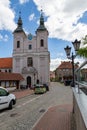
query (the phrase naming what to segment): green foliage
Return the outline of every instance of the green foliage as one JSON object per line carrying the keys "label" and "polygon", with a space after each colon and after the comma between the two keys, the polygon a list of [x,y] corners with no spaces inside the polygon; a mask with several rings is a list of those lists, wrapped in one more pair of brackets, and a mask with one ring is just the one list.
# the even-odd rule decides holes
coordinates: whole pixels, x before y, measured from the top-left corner
{"label": "green foliage", "polygon": [[82,48],[78,50],[77,54],[83,57],[87,57],[87,47],[83,48]]}
{"label": "green foliage", "polygon": [[82,39],[83,41],[82,42],[84,45],[87,44],[87,35],[83,38]]}
{"label": "green foliage", "polygon": [[[80,48],[77,53],[79,56],[87,58],[87,47],[83,47],[85,48]],[[87,43],[87,34],[82,40],[83,45],[86,45]]]}

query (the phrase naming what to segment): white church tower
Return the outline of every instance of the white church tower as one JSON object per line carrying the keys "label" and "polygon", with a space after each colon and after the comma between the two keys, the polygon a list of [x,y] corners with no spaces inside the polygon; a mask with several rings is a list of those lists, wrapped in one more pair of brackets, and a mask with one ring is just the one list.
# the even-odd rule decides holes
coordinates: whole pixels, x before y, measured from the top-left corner
{"label": "white church tower", "polygon": [[43,84],[45,83],[49,85],[50,81],[50,54],[48,50],[48,32],[44,24],[44,18],[42,12],[41,13],[39,26],[36,31],[36,36],[32,35],[31,33],[27,35],[25,33],[22,26],[22,20],[20,15],[18,20],[17,27],[14,31],[13,34],[13,67],[13,72],[16,73],[20,73],[24,77],[24,81],[21,82],[22,85],[29,85],[31,86],[37,83]]}

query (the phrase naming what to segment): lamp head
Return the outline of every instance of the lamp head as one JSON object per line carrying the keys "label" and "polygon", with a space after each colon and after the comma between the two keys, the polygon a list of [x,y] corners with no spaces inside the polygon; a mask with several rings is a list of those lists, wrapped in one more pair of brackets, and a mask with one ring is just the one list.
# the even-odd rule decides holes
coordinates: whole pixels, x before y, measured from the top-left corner
{"label": "lamp head", "polygon": [[76,52],[79,50],[81,41],[78,41],[77,39],[73,42],[72,43]]}
{"label": "lamp head", "polygon": [[72,48],[67,45],[66,48],[64,48],[65,51],[68,58],[70,55],[71,49]]}

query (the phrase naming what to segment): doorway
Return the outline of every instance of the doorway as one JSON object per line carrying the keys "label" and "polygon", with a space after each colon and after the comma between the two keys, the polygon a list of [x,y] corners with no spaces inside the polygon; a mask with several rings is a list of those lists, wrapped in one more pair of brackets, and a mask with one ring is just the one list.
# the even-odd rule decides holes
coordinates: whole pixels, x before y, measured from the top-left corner
{"label": "doorway", "polygon": [[31,87],[31,77],[29,75],[27,78],[27,86],[30,87]]}

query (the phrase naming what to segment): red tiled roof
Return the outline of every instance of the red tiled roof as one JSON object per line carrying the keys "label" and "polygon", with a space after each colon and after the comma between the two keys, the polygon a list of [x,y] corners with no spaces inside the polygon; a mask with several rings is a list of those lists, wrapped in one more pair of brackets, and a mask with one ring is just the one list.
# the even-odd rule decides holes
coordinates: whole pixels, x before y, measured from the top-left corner
{"label": "red tiled roof", "polygon": [[[62,62],[61,63],[58,68],[59,69],[72,69],[72,62],[69,61],[65,62],[66,61]],[[75,65],[75,68],[78,68],[78,65]]]}
{"label": "red tiled roof", "polygon": [[64,62],[66,61],[62,62],[61,63],[58,68],[59,69],[68,69],[66,68],[71,69],[72,69],[72,64],[69,60],[69,62]]}
{"label": "red tiled roof", "polygon": [[10,73],[4,72],[0,72],[0,80],[3,81],[14,81],[12,80],[16,81],[19,80],[17,81],[24,80],[23,76],[21,74],[17,73]]}
{"label": "red tiled roof", "polygon": [[0,67],[1,69],[6,68],[12,68],[12,57],[8,57],[10,58],[0,58]]}

